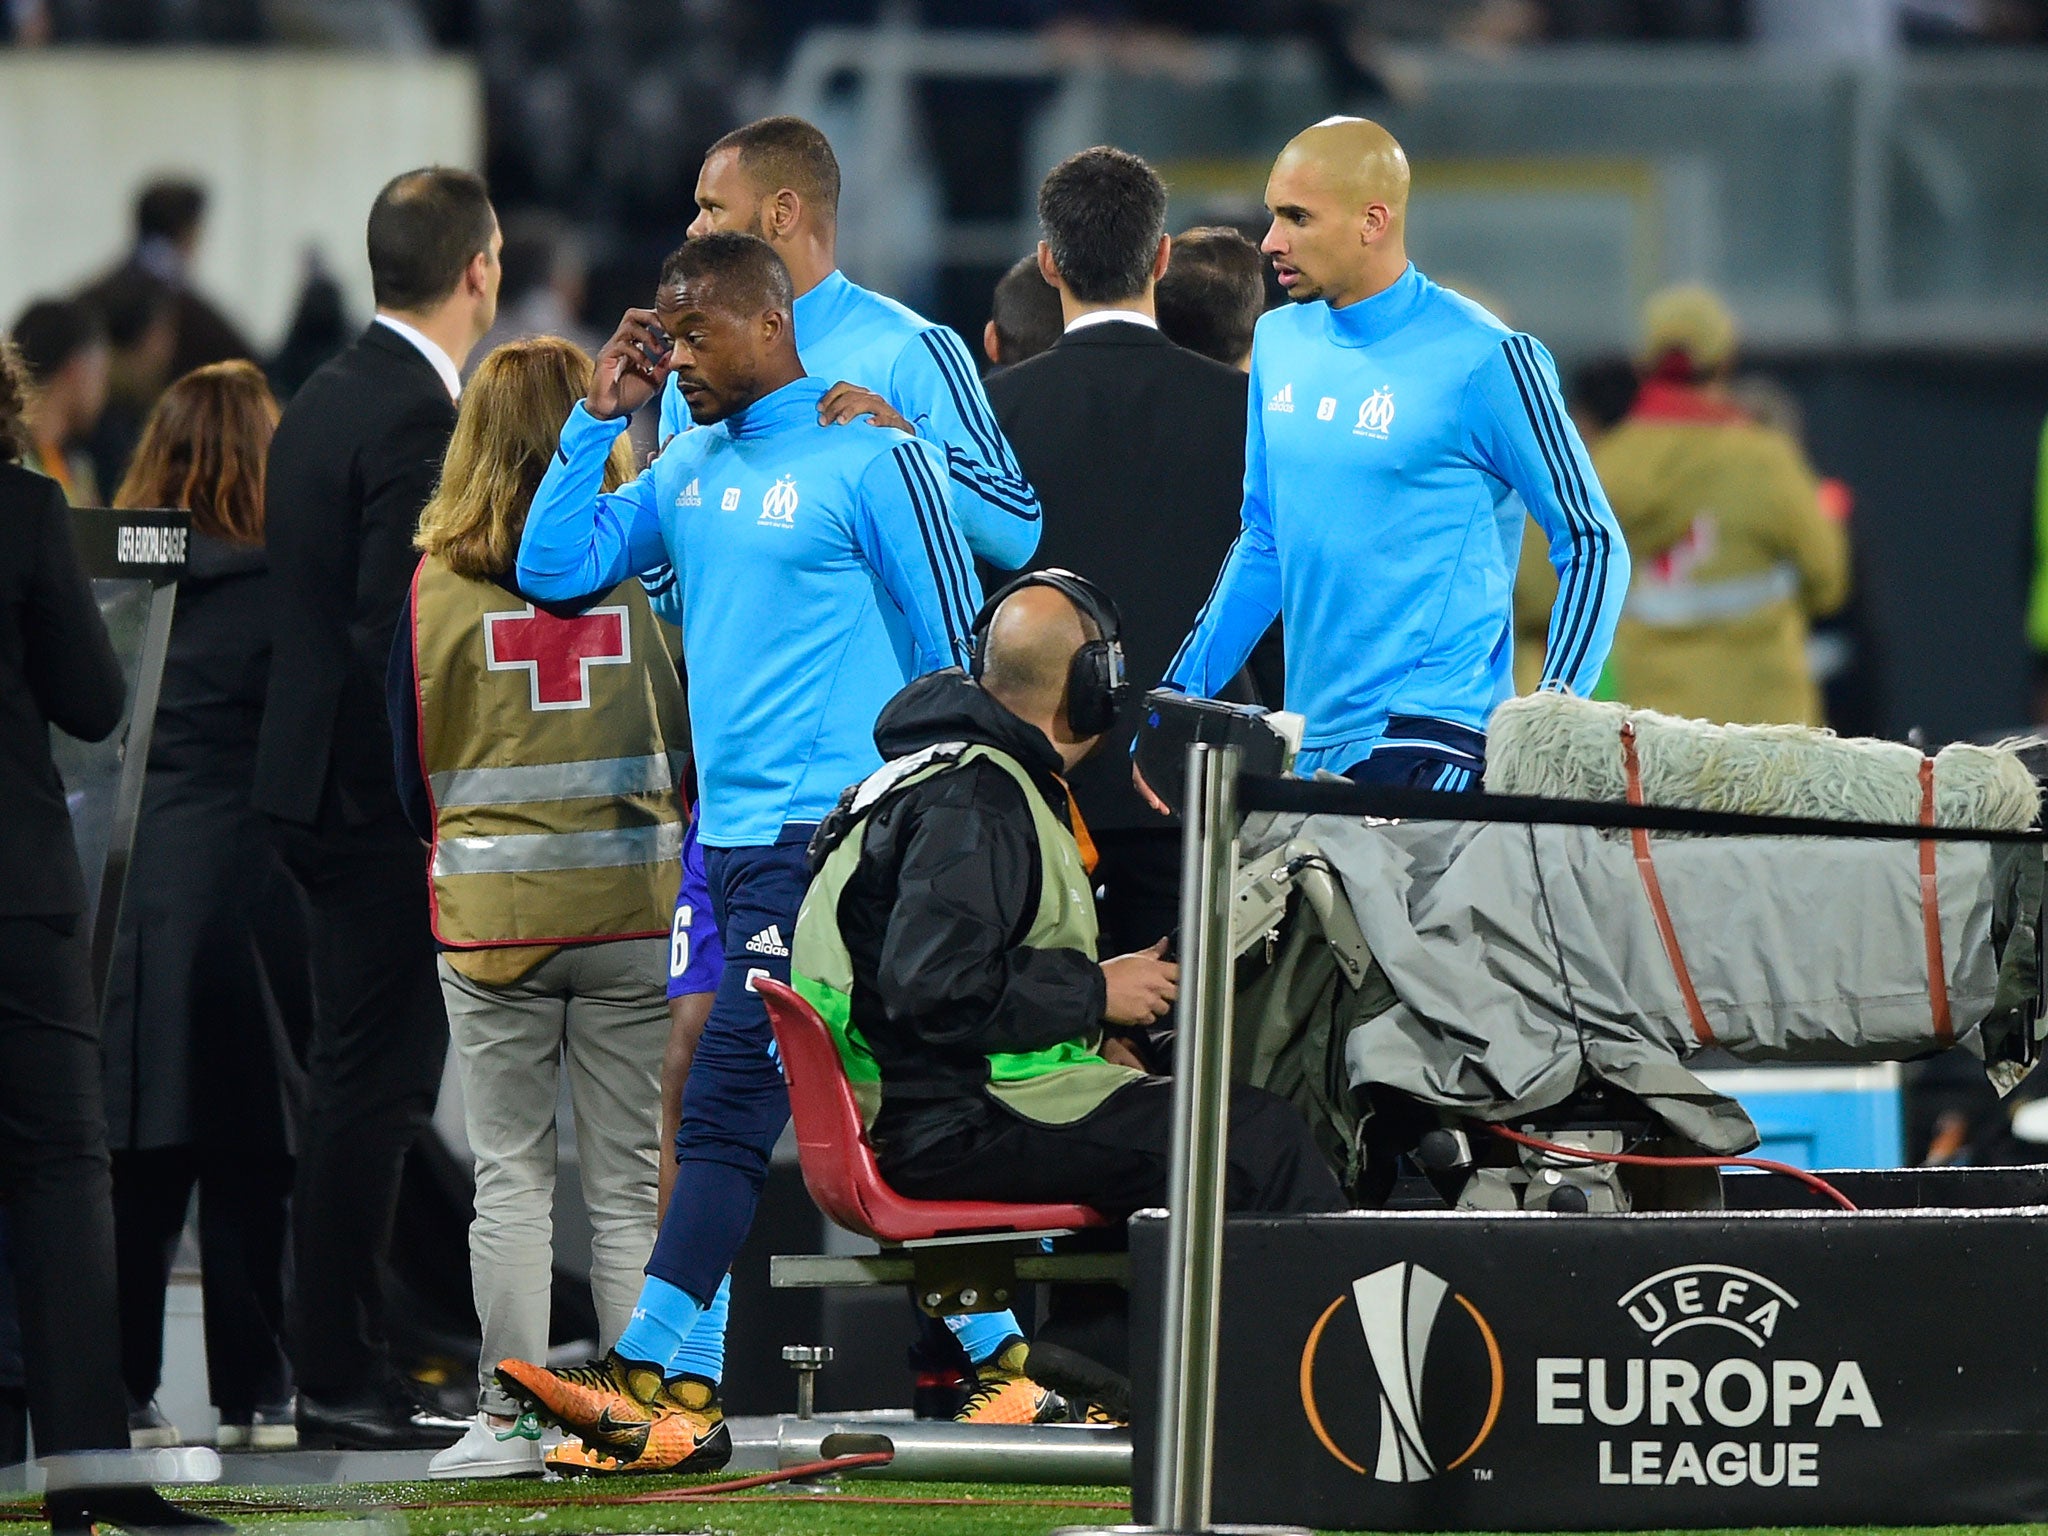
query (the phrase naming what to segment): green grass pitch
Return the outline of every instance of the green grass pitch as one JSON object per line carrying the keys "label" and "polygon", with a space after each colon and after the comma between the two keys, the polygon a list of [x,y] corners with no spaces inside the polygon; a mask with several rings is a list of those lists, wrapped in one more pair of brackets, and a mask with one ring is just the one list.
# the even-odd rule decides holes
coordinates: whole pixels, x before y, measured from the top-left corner
{"label": "green grass pitch", "polygon": [[[295,1530],[361,1536],[609,1536],[613,1533],[722,1536],[1041,1536],[1063,1526],[1128,1522],[1128,1488],[906,1482],[849,1476],[814,1483],[676,1498],[724,1478],[654,1478],[555,1483],[428,1483],[179,1490],[179,1500],[229,1520],[242,1529],[288,1536]],[[1865,1529],[1883,1529],[1896,1536],[2048,1536],[2048,1526],[1944,1526],[1909,1528],[1822,1528],[1645,1534],[1649,1536],[1847,1536]],[[44,1529],[27,1500],[0,1505],[0,1536],[38,1536]]]}

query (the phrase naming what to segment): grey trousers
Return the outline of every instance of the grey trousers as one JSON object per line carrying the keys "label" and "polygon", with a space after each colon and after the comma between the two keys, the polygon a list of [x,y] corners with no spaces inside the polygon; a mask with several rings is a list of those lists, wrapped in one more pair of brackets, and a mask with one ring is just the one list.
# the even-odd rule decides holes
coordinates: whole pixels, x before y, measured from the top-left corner
{"label": "grey trousers", "polygon": [[585,1197],[592,1225],[592,1289],[604,1347],[609,1347],[630,1320],[656,1230],[660,1111],[659,1073],[668,1031],[665,940],[645,938],[562,949],[512,986],[489,988],[463,976],[441,957],[439,973],[461,1077],[466,1130],[475,1161],[475,1215],[470,1231],[471,1280],[482,1331],[480,1407],[497,1414],[518,1412],[496,1384],[493,1373],[501,1359],[545,1360],[549,1337],[559,1065],[566,1059]]}

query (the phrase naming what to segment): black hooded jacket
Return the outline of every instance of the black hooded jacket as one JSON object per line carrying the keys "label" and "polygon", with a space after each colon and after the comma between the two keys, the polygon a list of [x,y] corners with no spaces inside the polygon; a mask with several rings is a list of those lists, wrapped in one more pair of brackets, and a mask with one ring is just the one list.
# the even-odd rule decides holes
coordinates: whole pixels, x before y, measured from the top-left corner
{"label": "black hooded jacket", "polygon": [[[1041,860],[1030,807],[1014,778],[992,763],[976,762],[888,796],[869,817],[860,862],[841,893],[839,920],[853,969],[852,1020],[881,1067],[882,1108],[871,1133],[885,1171],[933,1144],[1006,1113],[985,1091],[990,1052],[1033,1052],[1099,1029],[1105,1005],[1104,975],[1095,960],[1077,949],[1039,950],[1025,945],[1040,898]],[[1059,756],[1042,732],[1017,718],[956,669],[924,676],[884,707],[874,737],[885,760],[939,743],[961,741],[995,747],[1020,762],[1063,824],[1070,821]]]}

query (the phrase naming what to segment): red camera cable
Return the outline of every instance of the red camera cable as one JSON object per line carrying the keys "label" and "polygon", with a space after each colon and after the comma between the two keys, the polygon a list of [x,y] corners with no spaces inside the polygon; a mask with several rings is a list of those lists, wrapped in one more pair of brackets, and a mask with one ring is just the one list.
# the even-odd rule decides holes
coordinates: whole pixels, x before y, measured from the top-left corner
{"label": "red camera cable", "polygon": [[1833,1185],[1812,1173],[1778,1161],[1753,1157],[1700,1155],[1696,1156],[1597,1152],[1566,1146],[1522,1133],[1500,1124],[1488,1123],[1486,1129],[1507,1141],[1554,1156],[1588,1162],[1647,1167],[1688,1168],[1746,1167],[1791,1178],[1816,1191],[1843,1210],[1855,1212],[1859,1208]]}

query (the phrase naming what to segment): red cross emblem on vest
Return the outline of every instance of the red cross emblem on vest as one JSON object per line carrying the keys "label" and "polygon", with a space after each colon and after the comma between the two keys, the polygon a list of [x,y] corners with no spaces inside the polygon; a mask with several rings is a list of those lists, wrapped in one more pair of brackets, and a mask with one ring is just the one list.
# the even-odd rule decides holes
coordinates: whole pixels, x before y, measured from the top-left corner
{"label": "red cross emblem on vest", "polygon": [[578,616],[564,618],[538,611],[529,604],[519,611],[486,614],[484,628],[487,666],[491,671],[526,670],[532,708],[536,710],[581,709],[591,706],[590,667],[631,662],[630,629],[625,605],[593,608]]}

